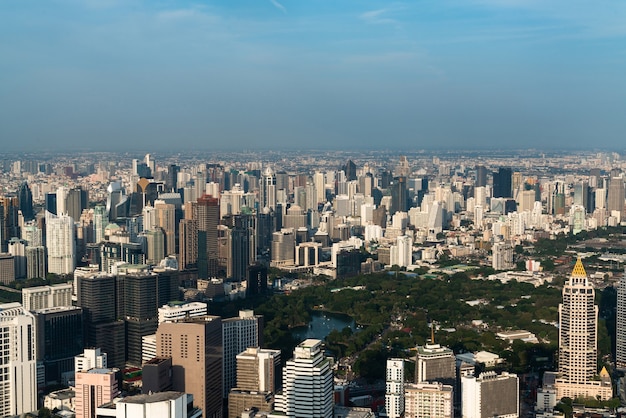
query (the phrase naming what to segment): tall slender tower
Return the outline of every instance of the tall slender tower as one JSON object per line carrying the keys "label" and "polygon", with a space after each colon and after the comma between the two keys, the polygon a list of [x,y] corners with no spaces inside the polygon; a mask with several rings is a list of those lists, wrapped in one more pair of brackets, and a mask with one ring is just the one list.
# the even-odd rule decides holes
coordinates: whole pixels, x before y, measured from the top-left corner
{"label": "tall slender tower", "polygon": [[253,310],[243,310],[239,312],[239,316],[222,320],[223,361],[223,371],[222,373],[224,385],[223,390],[223,396],[227,397],[230,389],[236,386],[237,380],[236,356],[250,347],[257,347],[262,345],[263,319],[263,315],[255,315]]}
{"label": "tall slender tower", "polygon": [[197,205],[194,206],[195,212],[194,212],[198,230],[198,270],[199,278],[205,279],[216,276],[219,268],[218,245],[218,226],[220,218],[220,209],[219,200],[208,195],[204,195],[197,200]]}
{"label": "tall slender tower", "polygon": [[0,341],[4,347],[0,354],[0,362],[4,366],[0,368],[0,416],[13,416],[37,410],[36,342],[35,323],[35,318],[18,303],[0,304]]}
{"label": "tall slender tower", "polygon": [[626,269],[620,283],[617,292],[617,301],[616,324],[616,367],[621,370],[626,370]]}
{"label": "tall slender tower", "polygon": [[387,359],[386,378],[386,386],[385,405],[388,418],[398,418],[404,415],[405,404],[404,381],[404,360],[399,358]]}
{"label": "tall slender tower", "polygon": [[61,214],[57,216],[46,212],[46,245],[48,253],[48,268],[49,272],[59,274],[69,274],[73,273],[75,266],[76,249],[74,235],[74,222],[70,216]]}
{"label": "tall slender tower", "polygon": [[569,280],[563,288],[563,301],[559,306],[559,366],[558,370],[562,377],[573,383],[581,383],[590,381],[597,371],[597,328],[598,306],[594,304],[595,291],[588,279],[580,258],[575,265]]}

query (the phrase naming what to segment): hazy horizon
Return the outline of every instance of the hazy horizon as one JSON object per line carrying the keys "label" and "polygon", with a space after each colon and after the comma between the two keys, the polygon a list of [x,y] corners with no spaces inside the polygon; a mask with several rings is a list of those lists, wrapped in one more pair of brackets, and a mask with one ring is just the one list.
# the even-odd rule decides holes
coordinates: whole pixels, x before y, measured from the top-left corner
{"label": "hazy horizon", "polygon": [[626,3],[608,2],[509,0],[442,0],[434,2],[247,0],[238,1],[152,2],[141,0],[52,0],[48,2],[8,0],[0,3],[0,139],[5,151],[65,150],[78,149],[85,151],[161,150],[371,149],[376,150],[516,149],[623,150],[626,106]]}

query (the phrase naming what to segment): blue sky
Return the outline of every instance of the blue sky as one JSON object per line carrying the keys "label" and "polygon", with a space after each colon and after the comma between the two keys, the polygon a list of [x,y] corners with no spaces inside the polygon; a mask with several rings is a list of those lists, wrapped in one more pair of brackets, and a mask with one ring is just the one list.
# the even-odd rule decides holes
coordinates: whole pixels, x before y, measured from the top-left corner
{"label": "blue sky", "polygon": [[508,148],[547,147],[624,149],[626,116],[626,2],[567,0],[418,0],[408,2],[331,0],[153,1],[131,0],[1,0],[0,5],[0,141],[6,149],[53,148],[160,150],[172,149],[335,148]]}

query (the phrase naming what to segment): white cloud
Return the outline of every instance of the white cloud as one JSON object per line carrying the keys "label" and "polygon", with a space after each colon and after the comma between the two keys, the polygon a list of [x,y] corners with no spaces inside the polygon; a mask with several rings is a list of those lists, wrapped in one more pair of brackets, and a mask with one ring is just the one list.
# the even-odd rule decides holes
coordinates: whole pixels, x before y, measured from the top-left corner
{"label": "white cloud", "polygon": [[396,20],[387,16],[392,10],[387,8],[379,9],[365,12],[359,15],[359,18],[369,24],[396,24],[397,22]]}
{"label": "white cloud", "polygon": [[270,1],[274,7],[275,6],[278,9],[284,13],[287,13],[287,10],[284,5],[280,3],[276,0],[270,0]]}

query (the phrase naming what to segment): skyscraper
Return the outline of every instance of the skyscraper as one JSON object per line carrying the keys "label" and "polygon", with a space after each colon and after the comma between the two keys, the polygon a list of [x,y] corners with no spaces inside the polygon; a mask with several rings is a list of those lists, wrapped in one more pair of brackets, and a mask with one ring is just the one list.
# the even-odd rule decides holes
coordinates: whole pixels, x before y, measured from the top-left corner
{"label": "skyscraper", "polygon": [[508,198],[512,198],[512,170],[509,168],[500,167],[498,171],[493,173],[493,197],[500,198],[498,197]]}
{"label": "skyscraper", "polygon": [[329,361],[324,356],[321,340],[307,339],[294,348],[294,357],[286,363],[283,373],[283,393],[276,396],[275,409],[288,417],[306,417],[333,418],[333,376]]}
{"label": "skyscraper", "polygon": [[402,177],[395,177],[391,185],[390,184],[391,192],[391,207],[389,212],[391,216],[392,215],[397,212],[406,212],[408,209],[408,193],[407,188],[406,177],[400,176]]}
{"label": "skyscraper", "polygon": [[558,370],[562,377],[577,383],[585,382],[591,379],[597,372],[597,328],[598,306],[594,304],[595,292],[593,286],[588,280],[585,270],[580,259],[578,259],[571,274],[570,278],[563,288],[563,301],[559,306],[559,366]]}
{"label": "skyscraper", "polygon": [[260,209],[266,208],[266,207],[271,209],[276,210],[276,176],[273,170],[269,167],[267,167],[263,174],[261,183],[260,188],[259,205]]}
{"label": "skyscraper", "polygon": [[475,186],[478,187],[483,187],[487,185],[487,170],[485,166],[483,165],[477,165],[476,168],[476,179]]}
{"label": "skyscraper", "polygon": [[24,181],[20,185],[18,190],[18,194],[19,208],[21,211],[25,221],[29,221],[34,219],[33,200],[32,193],[28,183]]}
{"label": "skyscraper", "polygon": [[607,208],[610,215],[613,210],[619,212],[622,218],[624,215],[624,208],[625,198],[624,179],[621,177],[612,177],[609,182]]}
{"label": "skyscraper", "polygon": [[404,359],[398,358],[387,359],[386,374],[386,385],[385,406],[388,418],[398,418],[403,416],[405,408],[404,377]]}
{"label": "skyscraper", "polygon": [[48,272],[58,274],[69,274],[73,273],[76,263],[76,249],[74,235],[74,221],[70,216],[61,214],[56,216],[46,212],[46,244],[48,259]]}
{"label": "skyscraper", "polygon": [[195,404],[203,411],[203,418],[222,418],[222,333],[221,318],[214,316],[204,316],[206,317],[192,318],[177,322],[165,322],[159,325],[157,332],[157,357],[172,357],[172,390],[193,394]]}
{"label": "skyscraper", "polygon": [[37,410],[37,404],[36,342],[35,318],[18,303],[0,304],[0,343],[4,349],[0,351],[0,362],[3,366],[0,370],[0,416],[18,415]]}
{"label": "skyscraper", "polygon": [[204,195],[198,199],[194,209],[195,219],[198,225],[198,272],[199,278],[204,279],[212,277],[216,277],[219,269],[218,246],[218,226],[220,218],[220,214],[219,199]]}
{"label": "skyscraper", "polygon": [[237,355],[244,351],[249,347],[258,347],[262,345],[263,319],[263,315],[255,315],[252,310],[241,310],[238,317],[222,319],[223,362],[223,370],[222,374],[224,383],[223,392],[223,396],[226,398],[230,389],[236,386],[237,382],[237,364],[236,359]]}
{"label": "skyscraper", "polygon": [[610,379],[594,379],[597,373],[597,332],[598,306],[594,304],[595,292],[593,285],[588,279],[582,261],[578,259],[568,280],[562,289],[563,301],[559,306],[559,352],[558,371],[559,375],[556,381],[557,396],[559,399],[566,396],[573,398],[584,396],[606,400],[612,396],[612,391]]}
{"label": "skyscraper", "polygon": [[626,370],[626,270],[620,281],[617,292],[616,330],[616,365],[619,370]]}

